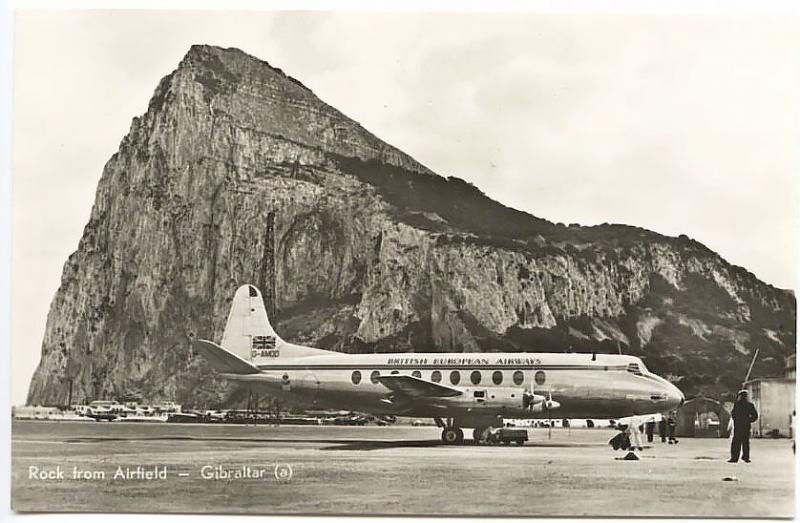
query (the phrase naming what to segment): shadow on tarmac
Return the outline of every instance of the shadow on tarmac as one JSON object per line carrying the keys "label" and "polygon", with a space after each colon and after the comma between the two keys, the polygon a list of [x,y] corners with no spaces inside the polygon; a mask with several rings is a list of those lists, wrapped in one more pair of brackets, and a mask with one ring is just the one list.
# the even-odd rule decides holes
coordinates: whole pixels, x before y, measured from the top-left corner
{"label": "shadow on tarmac", "polygon": [[[368,441],[351,441],[347,442],[341,441],[336,442],[344,444],[321,448],[320,450],[345,450],[364,451],[397,448],[418,448],[451,447],[458,448],[469,447],[502,448],[517,447],[517,445],[499,446],[480,445],[469,439],[460,445],[450,445],[438,440],[398,441],[370,440]],[[595,447],[604,445],[574,443],[576,444],[563,443],[533,442],[529,442],[524,445],[525,447],[548,448],[562,448]]]}
{"label": "shadow on tarmac", "polygon": [[[319,450],[332,451],[364,451],[399,448],[470,447],[492,447],[485,445],[479,445],[472,440],[466,440],[462,445],[449,445],[440,440],[365,440],[345,439],[251,438],[208,437],[180,436],[161,436],[157,437],[80,437],[64,439],[64,443],[93,443],[97,444],[117,442],[147,442],[170,441],[186,441],[228,443],[241,443],[264,444],[274,443],[285,444],[325,444]],[[527,447],[548,448],[604,447],[604,444],[584,443],[572,443],[540,441],[530,441],[523,445]]]}

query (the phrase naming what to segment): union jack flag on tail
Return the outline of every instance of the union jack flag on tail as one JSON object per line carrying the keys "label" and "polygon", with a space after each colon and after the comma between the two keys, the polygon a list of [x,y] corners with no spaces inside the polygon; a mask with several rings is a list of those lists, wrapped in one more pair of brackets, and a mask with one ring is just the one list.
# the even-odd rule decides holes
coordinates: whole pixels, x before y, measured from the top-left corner
{"label": "union jack flag on tail", "polygon": [[252,349],[257,350],[270,350],[275,348],[276,341],[274,336],[252,336]]}

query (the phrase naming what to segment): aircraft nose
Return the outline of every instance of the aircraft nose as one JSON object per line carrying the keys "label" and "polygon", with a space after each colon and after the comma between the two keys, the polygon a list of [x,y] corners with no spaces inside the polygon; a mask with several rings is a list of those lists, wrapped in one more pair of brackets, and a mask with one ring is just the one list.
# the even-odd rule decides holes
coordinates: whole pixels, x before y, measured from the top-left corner
{"label": "aircraft nose", "polygon": [[682,406],[685,401],[685,397],[683,393],[676,386],[672,384],[668,384],[667,397],[668,404],[670,409],[676,408]]}

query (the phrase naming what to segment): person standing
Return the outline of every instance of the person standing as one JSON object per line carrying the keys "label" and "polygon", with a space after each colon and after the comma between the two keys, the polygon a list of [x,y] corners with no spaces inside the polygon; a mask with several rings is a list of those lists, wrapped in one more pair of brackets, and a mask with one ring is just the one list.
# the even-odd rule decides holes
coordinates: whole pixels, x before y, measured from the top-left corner
{"label": "person standing", "polygon": [[677,412],[675,411],[671,411],[668,416],[667,422],[668,436],[668,442],[671,446],[671,444],[676,444],[679,442],[676,438]]}
{"label": "person standing", "polygon": [[639,452],[643,450],[643,445],[641,436],[643,432],[642,425],[637,426],[629,426],[629,431],[632,437],[631,439],[632,445],[631,450],[635,450],[638,448]]}
{"label": "person standing", "polygon": [[660,420],[658,424],[658,430],[660,438],[662,443],[667,443],[667,425],[666,416],[662,415]]}
{"label": "person standing", "polygon": [[656,420],[652,419],[651,419],[646,422],[645,426],[645,430],[648,444],[653,442],[654,435],[655,421]]}
{"label": "person standing", "polygon": [[738,462],[741,453],[742,460],[748,463],[750,462],[750,445],[749,440],[750,436],[751,424],[758,419],[758,415],[754,405],[748,400],[748,390],[741,390],[738,394],[737,400],[734,404],[731,414],[731,418],[733,422],[733,435],[731,445],[731,454],[729,462],[732,463]]}

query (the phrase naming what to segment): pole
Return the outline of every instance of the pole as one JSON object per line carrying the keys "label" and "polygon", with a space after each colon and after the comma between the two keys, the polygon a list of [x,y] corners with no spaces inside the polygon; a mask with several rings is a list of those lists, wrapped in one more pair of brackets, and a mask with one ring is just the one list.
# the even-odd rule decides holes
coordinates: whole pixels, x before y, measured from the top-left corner
{"label": "pole", "polygon": [[548,418],[548,440],[552,439],[551,438],[552,430],[552,421],[550,407],[550,400],[552,399],[551,390],[548,390],[548,394],[546,406],[547,406]]}
{"label": "pole", "polygon": [[260,400],[260,395],[259,393],[255,393],[254,398],[254,405],[253,418],[254,426],[257,426],[258,422],[258,416]]}
{"label": "pole", "polygon": [[245,416],[245,425],[249,425],[252,409],[252,390],[248,391],[248,398]]}
{"label": "pole", "polygon": [[749,367],[744,381],[742,385],[743,389],[749,379],[755,362],[759,353],[760,348],[756,348],[753,359],[752,360]]}

